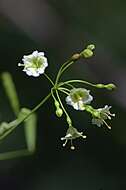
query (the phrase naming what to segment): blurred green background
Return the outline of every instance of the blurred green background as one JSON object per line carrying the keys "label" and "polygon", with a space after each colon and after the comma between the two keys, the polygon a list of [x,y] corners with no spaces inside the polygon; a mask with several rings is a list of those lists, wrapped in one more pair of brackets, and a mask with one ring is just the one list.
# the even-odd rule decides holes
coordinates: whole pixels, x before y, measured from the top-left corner
{"label": "blurred green background", "polygon": [[[112,123],[112,130],[108,131],[105,127],[101,128],[91,124],[90,117],[85,113],[75,111],[70,107],[68,107],[71,114],[74,120],[74,124],[80,131],[84,131],[88,137],[86,141],[79,139],[74,142],[76,146],[76,151],[70,151],[68,146],[63,148],[60,138],[64,136],[66,131],[66,123],[64,119],[57,119],[54,113],[54,107],[51,99],[37,112],[38,116],[37,147],[36,153],[32,156],[5,161],[0,161],[0,188],[18,190],[22,189],[39,190],[118,190],[122,190],[126,189],[126,126],[125,122],[126,108],[126,90],[125,86],[126,80],[126,26],[125,22],[126,18],[126,2],[117,0],[105,1],[96,0],[92,1],[78,0],[66,0],[62,1],[50,0],[0,0],[0,72],[7,71],[11,72],[15,82],[22,106],[26,106],[32,109],[48,92],[50,87],[46,79],[42,76],[38,78],[34,78],[26,76],[17,65],[21,60],[23,55],[30,54],[33,50],[45,51],[48,58],[49,66],[46,71],[53,77],[63,62],[67,60],[72,54],[82,50],[88,44],[93,43],[96,45],[95,56],[89,60],[82,60],[77,63],[64,75],[64,79],[76,78],[81,79],[86,79],[95,83],[107,83],[112,82],[118,85],[117,91],[111,92],[104,90],[91,89],[94,96],[94,106],[101,107],[107,104],[112,106],[112,112],[117,114]],[[22,127],[18,127],[8,138],[1,142],[0,147],[1,152],[25,147],[24,131]],[[0,121],[10,121],[14,117],[8,101],[0,83]]]}

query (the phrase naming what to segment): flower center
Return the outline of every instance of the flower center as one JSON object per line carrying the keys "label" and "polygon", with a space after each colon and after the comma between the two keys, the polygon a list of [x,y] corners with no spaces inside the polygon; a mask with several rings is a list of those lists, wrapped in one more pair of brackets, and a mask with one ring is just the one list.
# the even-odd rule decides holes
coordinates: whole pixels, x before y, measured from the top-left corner
{"label": "flower center", "polygon": [[88,95],[89,96],[87,92],[88,91],[76,90],[72,92],[71,92],[70,96],[73,102],[76,103],[80,101],[82,101],[88,99]]}
{"label": "flower center", "polygon": [[43,66],[43,61],[42,57],[35,57],[33,58],[32,59],[32,66],[33,68],[37,68],[37,69]]}

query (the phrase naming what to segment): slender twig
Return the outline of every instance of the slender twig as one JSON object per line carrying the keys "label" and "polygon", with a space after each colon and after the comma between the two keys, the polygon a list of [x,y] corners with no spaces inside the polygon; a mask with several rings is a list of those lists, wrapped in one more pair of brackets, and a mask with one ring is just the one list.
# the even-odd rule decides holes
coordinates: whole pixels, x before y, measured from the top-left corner
{"label": "slender twig", "polygon": [[66,61],[60,68],[56,77],[55,84],[57,85],[60,77],[62,73],[62,69],[68,64],[71,62],[71,58],[70,60]]}
{"label": "slender twig", "polygon": [[64,90],[63,90],[59,88],[58,90],[62,92],[67,95],[69,95],[69,93]]}
{"label": "slender twig", "polygon": [[63,110],[66,116],[67,120],[67,123],[68,121],[68,118],[71,123],[69,123],[68,122],[69,126],[70,128],[72,126],[72,122],[69,115],[63,105],[59,95],[58,90],[56,90],[57,97],[61,106],[61,107]]}
{"label": "slender twig", "polygon": [[59,87],[67,84],[74,83],[81,83],[89,85],[97,88],[96,84],[93,84],[89,82],[82,80],[68,80],[70,81],[66,81],[59,84]]}
{"label": "slender twig", "polygon": [[49,81],[54,87],[54,83],[50,77],[45,73],[43,73],[45,77],[49,80]]}

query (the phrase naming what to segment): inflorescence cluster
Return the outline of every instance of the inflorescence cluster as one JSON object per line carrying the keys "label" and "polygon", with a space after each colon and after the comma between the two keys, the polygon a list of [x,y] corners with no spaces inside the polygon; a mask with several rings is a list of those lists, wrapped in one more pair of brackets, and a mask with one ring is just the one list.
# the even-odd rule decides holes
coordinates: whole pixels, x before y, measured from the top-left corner
{"label": "inflorescence cluster", "polygon": [[[60,139],[66,141],[63,145],[64,147],[69,139],[71,143],[71,149],[74,150],[75,148],[73,144],[73,140],[77,138],[82,137],[84,140],[86,137],[86,135],[83,135],[83,132],[79,132],[74,126],[71,118],[63,104],[60,96],[60,92],[65,94],[66,96],[65,101],[66,99],[66,104],[70,105],[71,106],[76,110],[78,110],[90,113],[90,114],[92,118],[92,124],[94,124],[100,127],[104,124],[106,125],[109,130],[112,127],[108,124],[107,120],[111,120],[111,116],[112,117],[116,116],[110,112],[111,106],[106,105],[102,108],[97,108],[97,109],[92,107],[91,102],[93,101],[93,97],[89,90],[83,87],[79,88],[75,87],[75,83],[77,87],[77,84],[87,85],[98,88],[104,88],[110,90],[111,90],[115,89],[115,85],[111,83],[109,84],[93,84],[89,82],[82,80],[77,80],[61,81],[61,76],[64,72],[69,67],[75,62],[81,58],[89,58],[93,56],[93,51],[96,47],[92,44],[86,47],[81,53],[77,53],[73,55],[70,59],[63,64],[59,70],[55,80],[54,82],[46,73],[45,75],[45,70],[48,65],[48,61],[43,52],[34,51],[32,54],[28,55],[24,55],[22,61],[24,63],[19,63],[18,66],[22,66],[24,67],[23,71],[27,73],[26,74],[30,76],[37,77],[41,75],[42,74],[49,80],[52,86],[50,92],[50,93],[47,98],[48,99],[51,95],[54,101],[55,111],[57,117],[62,117],[63,113],[65,115],[66,121],[68,125],[68,128],[65,136]],[[37,110],[41,105],[42,107],[43,102],[38,105],[37,106]]]}

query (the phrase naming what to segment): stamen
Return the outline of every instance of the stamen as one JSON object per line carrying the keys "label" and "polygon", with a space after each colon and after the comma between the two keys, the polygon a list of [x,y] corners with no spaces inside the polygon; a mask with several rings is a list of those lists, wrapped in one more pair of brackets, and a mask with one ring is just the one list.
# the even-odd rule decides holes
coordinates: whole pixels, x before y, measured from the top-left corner
{"label": "stamen", "polygon": [[85,139],[86,138],[88,137],[85,135],[80,136]]}
{"label": "stamen", "polygon": [[115,117],[115,114],[113,114],[110,113],[108,114],[112,116]]}
{"label": "stamen", "polygon": [[71,148],[70,146],[71,150],[75,150],[75,146],[74,148],[72,140],[71,138]]}
{"label": "stamen", "polygon": [[75,147],[73,146],[71,146],[71,150],[75,150]]}
{"label": "stamen", "polygon": [[105,121],[104,119],[103,121],[107,127],[107,128],[111,130],[111,126],[108,125]]}
{"label": "stamen", "polygon": [[67,139],[66,138],[64,145],[63,143],[63,147],[65,147],[67,143]]}
{"label": "stamen", "polygon": [[111,119],[111,117],[109,115],[107,116],[110,121]]}
{"label": "stamen", "polygon": [[18,63],[18,66],[24,66],[24,64]]}

